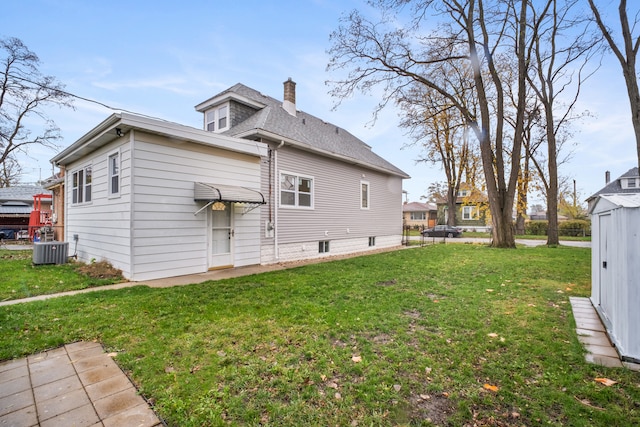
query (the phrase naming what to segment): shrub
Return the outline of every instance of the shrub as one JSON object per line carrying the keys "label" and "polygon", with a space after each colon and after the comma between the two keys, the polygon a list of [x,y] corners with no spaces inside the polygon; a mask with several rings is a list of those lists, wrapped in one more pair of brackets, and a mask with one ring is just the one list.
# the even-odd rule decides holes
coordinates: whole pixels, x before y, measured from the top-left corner
{"label": "shrub", "polygon": [[590,221],[584,220],[569,220],[560,222],[558,232],[560,236],[586,236],[591,235],[591,226]]}
{"label": "shrub", "polygon": [[544,220],[534,220],[532,221],[528,221],[525,225],[525,234],[534,235],[547,235],[548,227],[548,221]]}

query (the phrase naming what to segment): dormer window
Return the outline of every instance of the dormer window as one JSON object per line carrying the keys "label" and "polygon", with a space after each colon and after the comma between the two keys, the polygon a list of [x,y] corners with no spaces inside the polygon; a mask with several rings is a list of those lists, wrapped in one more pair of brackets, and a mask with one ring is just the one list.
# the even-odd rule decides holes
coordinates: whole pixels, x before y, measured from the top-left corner
{"label": "dormer window", "polygon": [[635,190],[640,188],[640,177],[622,177],[624,178],[619,178],[620,185],[623,190]]}
{"label": "dormer window", "polygon": [[463,190],[459,190],[457,196],[460,197],[467,197],[469,194],[469,190],[465,190],[467,189]]}
{"label": "dormer window", "polygon": [[229,120],[228,119],[228,105],[224,105],[222,106],[218,106],[212,109],[205,112],[205,130],[212,132],[220,132],[226,130],[228,127]]}

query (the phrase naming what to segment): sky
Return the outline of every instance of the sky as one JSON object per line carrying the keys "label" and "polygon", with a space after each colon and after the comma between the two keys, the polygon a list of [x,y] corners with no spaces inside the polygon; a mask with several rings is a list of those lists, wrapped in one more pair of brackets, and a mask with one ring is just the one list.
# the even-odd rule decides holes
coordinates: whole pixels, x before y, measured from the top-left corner
{"label": "sky", "polygon": [[[3,2],[0,17],[0,38],[17,37],[41,59],[40,70],[45,74],[55,76],[70,93],[108,105],[110,109],[91,102],[75,100],[75,110],[52,108],[45,110],[61,130],[63,137],[59,150],[34,147],[20,157],[23,172],[22,183],[32,183],[52,175],[51,159],[57,152],[70,145],[115,111],[126,110],[202,129],[202,116],[193,107],[236,83],[242,83],[276,99],[283,98],[283,82],[290,77],[296,82],[296,108],[344,128],[371,146],[374,151],[410,175],[403,185],[407,201],[421,201],[431,183],[445,181],[441,165],[415,162],[421,153],[404,130],[399,128],[399,111],[393,107],[385,109],[373,123],[373,109],[377,103],[376,94],[357,94],[337,106],[325,82],[336,77],[325,70],[329,61],[330,33],[338,28],[340,18],[354,9],[373,14],[363,0],[298,0],[217,2],[204,0],[166,1],[29,0]],[[560,174],[575,180],[579,199],[583,201],[605,185],[605,172],[616,178],[638,164],[627,95],[620,66],[612,56],[607,56],[598,72],[583,86],[578,111],[589,110],[591,117],[579,125],[570,144],[573,152],[570,160],[561,166]]]}

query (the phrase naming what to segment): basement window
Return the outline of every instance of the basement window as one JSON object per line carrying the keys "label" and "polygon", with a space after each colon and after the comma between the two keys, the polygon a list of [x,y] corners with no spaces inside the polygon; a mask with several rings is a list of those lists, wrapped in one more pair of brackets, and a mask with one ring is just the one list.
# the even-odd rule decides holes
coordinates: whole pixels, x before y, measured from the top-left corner
{"label": "basement window", "polygon": [[371,247],[375,246],[376,244],[376,238],[375,236],[371,236],[370,238],[369,236],[368,246]]}
{"label": "basement window", "polygon": [[320,241],[319,244],[319,253],[328,253],[329,251],[329,241]]}

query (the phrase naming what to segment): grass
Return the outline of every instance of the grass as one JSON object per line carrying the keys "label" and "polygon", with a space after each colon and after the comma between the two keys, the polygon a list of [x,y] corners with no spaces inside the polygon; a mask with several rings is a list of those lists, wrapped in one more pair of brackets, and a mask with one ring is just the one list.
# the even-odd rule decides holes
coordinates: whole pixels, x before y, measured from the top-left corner
{"label": "grass", "polygon": [[72,290],[77,290],[119,282],[123,280],[119,273],[111,271],[101,262],[85,265],[81,263],[70,263],[59,265],[32,265],[32,250],[0,250],[0,262],[2,277],[0,281],[0,301],[4,301]]}
{"label": "grass", "polygon": [[[491,234],[487,232],[474,232],[464,231],[462,237],[469,238],[491,238]],[[591,236],[559,236],[560,241],[591,241]],[[516,235],[515,239],[532,240],[547,240],[547,235]],[[410,236],[420,236],[419,230],[410,230],[409,233]]]}
{"label": "grass", "polygon": [[[312,265],[246,277],[174,288],[152,289],[142,286],[114,291],[104,291],[0,308],[0,360],[15,358],[78,340],[96,340],[118,355],[115,360],[129,373],[143,394],[170,426],[264,425],[292,426],[303,425],[572,425],[640,425],[640,373],[586,364],[582,347],[577,339],[568,296],[589,296],[590,282],[590,250],[582,248],[527,248],[500,250],[477,245],[435,245]],[[600,376],[618,382],[609,388],[593,380]]]}

